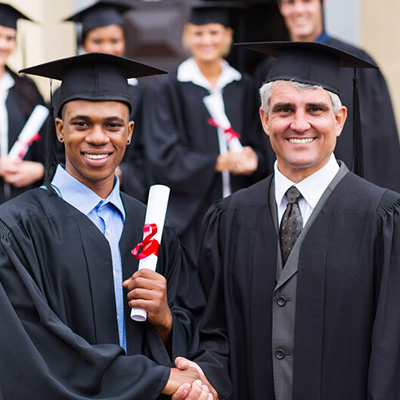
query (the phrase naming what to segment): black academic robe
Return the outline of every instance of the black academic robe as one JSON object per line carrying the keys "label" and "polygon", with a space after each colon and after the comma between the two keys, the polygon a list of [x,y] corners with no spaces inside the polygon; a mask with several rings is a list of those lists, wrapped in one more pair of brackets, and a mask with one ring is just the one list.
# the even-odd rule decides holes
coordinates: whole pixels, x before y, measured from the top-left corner
{"label": "black academic robe", "polygon": [[[191,82],[179,82],[175,72],[156,81],[149,90],[145,108],[145,133],[144,137],[147,156],[151,164],[154,180],[171,188],[170,198],[167,215],[176,228],[181,240],[191,251],[193,255],[197,253],[201,220],[209,206],[216,200],[222,197],[222,174],[214,171],[219,150],[217,129],[206,122],[210,117],[202,99],[210,94],[208,90]],[[234,81],[223,88],[223,97],[226,114],[230,121],[233,129],[241,135],[241,143],[245,146],[251,146],[259,157],[259,169],[250,176],[229,175],[232,192],[245,187],[266,176],[266,157],[265,152],[268,142],[259,124],[254,124],[259,120],[258,109],[253,82],[247,75],[239,81]]]}
{"label": "black academic robe", "polygon": [[140,82],[137,86],[129,85],[129,91],[133,103],[132,112],[130,117],[135,123],[132,140],[132,143],[127,147],[125,155],[120,165],[122,176],[121,189],[126,193],[147,204],[149,188],[152,184],[150,168],[145,152],[144,141],[143,135],[145,134],[143,123],[144,114],[143,107],[144,96],[147,86]]}
{"label": "black academic robe", "polygon": [[[376,184],[400,192],[400,177],[398,173],[400,169],[400,147],[398,133],[394,113],[389,91],[384,77],[380,69],[357,69],[357,76],[359,84],[361,124],[363,142],[364,178]],[[343,160],[347,165],[352,166],[353,138],[353,82],[354,70],[350,68],[341,68],[341,101],[347,107],[348,113],[347,119],[340,137],[338,138],[335,152],[336,158]],[[329,36],[326,44],[337,48],[355,55],[370,62],[375,63],[371,56],[361,49]],[[255,79],[260,86],[265,80],[269,70],[274,62],[274,58],[267,58],[256,68]],[[272,174],[272,164],[270,164],[270,171]]]}
{"label": "black academic robe", "polygon": [[[295,336],[293,400],[398,400],[400,396],[399,372],[400,368],[400,213],[400,195],[378,187],[349,172],[336,186],[304,238],[298,259]],[[201,331],[215,334],[215,338],[229,337],[229,352],[216,343],[210,348],[207,341],[201,346],[203,350],[198,359],[206,374],[228,365],[234,390],[232,399],[237,400],[257,400],[274,399],[274,389],[272,365],[272,300],[276,280],[278,236],[271,212],[269,194],[272,176],[256,184],[214,204],[206,215],[203,234],[204,240],[198,264],[200,276],[206,292],[207,304]]]}
{"label": "black academic robe", "polygon": [[[5,204],[0,207],[0,398],[5,399],[110,399],[156,399],[167,382],[172,361],[177,355],[186,355],[197,346],[197,326],[203,310],[204,298],[193,263],[187,258],[172,228],[167,224],[164,229],[157,270],[166,277],[168,284],[168,300],[173,316],[173,326],[168,352],[155,329],[148,323],[131,321],[129,305],[125,304],[127,356],[119,345],[112,272],[111,254],[108,242],[95,225],[83,214],[57,196],[52,196],[44,189],[34,189]],[[137,270],[138,262],[131,253],[131,249],[142,239],[145,210],[145,205],[122,193],[123,202],[126,210],[126,220],[120,243],[124,280]]]}
{"label": "black academic robe", "polygon": [[[139,82],[137,85],[129,85],[128,89],[131,97],[132,105],[132,111],[130,115],[130,120],[134,121],[135,123],[131,144],[126,149],[124,157],[119,166],[122,173],[121,190],[133,197],[147,204],[149,188],[152,184],[150,171],[147,160],[145,155],[143,139],[143,100],[146,87],[144,83]],[[61,163],[65,163],[65,153],[64,144],[57,141],[57,155],[58,159]],[[53,107],[56,114],[59,98],[59,88],[53,93]]]}
{"label": "black academic robe", "polygon": [[[8,152],[17,140],[19,135],[35,106],[39,104],[44,104],[44,101],[36,86],[32,80],[26,77],[21,77],[7,69],[11,74],[16,83],[9,91],[6,101],[6,107],[8,114]],[[23,160],[45,163],[45,150],[46,146],[45,133],[45,123],[44,126],[40,131],[41,140],[33,142],[30,146],[28,151]],[[42,180],[21,188],[17,188],[4,182],[0,176],[0,204],[22,193],[25,191],[41,184]]]}

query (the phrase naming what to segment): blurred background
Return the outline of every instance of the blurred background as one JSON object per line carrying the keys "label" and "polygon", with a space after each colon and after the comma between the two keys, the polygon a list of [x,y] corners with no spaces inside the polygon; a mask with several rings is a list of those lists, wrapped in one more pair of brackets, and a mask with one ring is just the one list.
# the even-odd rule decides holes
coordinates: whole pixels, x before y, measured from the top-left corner
{"label": "blurred background", "polygon": [[[397,20],[400,13],[400,0],[325,0],[325,25],[328,33],[365,49],[375,58],[387,80],[390,90],[398,124],[400,123],[400,25]],[[96,2],[91,0],[5,0],[35,20],[35,24],[24,21],[19,21],[17,49],[10,60],[10,66],[16,70],[29,66],[58,58],[71,56],[79,52],[77,45],[77,34],[74,23],[61,21],[78,10]],[[124,0],[128,4],[136,8],[126,14],[127,40],[126,56],[168,70],[174,69],[186,56],[181,44],[181,34],[187,11],[184,5],[186,0]],[[287,34],[275,0],[235,0],[249,5],[247,10],[240,14],[234,24],[235,33],[234,42],[278,40],[286,40]],[[251,73],[260,59],[259,54],[240,49],[233,49],[229,57],[230,63],[239,70]],[[38,78],[36,81],[44,97],[49,98],[49,86],[47,80]]]}

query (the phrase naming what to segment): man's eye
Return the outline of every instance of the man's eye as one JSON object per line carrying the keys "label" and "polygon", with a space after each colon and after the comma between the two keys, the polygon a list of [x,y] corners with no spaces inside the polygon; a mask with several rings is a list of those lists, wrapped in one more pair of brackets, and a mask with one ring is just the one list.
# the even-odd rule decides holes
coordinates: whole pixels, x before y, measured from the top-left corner
{"label": "man's eye", "polygon": [[319,107],[312,107],[314,108],[310,108],[309,110],[311,113],[315,113],[323,111],[323,109]]}
{"label": "man's eye", "polygon": [[78,121],[74,122],[71,124],[77,127],[84,127],[89,125],[86,122],[82,121]]}

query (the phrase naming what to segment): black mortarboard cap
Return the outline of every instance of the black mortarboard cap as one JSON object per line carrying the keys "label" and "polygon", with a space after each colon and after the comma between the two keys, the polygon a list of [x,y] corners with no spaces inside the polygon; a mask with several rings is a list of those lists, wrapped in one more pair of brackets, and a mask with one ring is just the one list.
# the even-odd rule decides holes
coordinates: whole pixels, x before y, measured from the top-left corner
{"label": "black mortarboard cap", "polygon": [[246,5],[232,2],[207,1],[202,3],[190,3],[188,4],[191,9],[189,15],[188,22],[197,25],[202,25],[210,23],[218,23],[223,25],[227,27],[231,25],[230,19],[231,17],[231,10],[241,8],[246,8]]}
{"label": "black mortarboard cap", "polygon": [[33,20],[28,17],[21,12],[16,9],[12,6],[8,4],[0,3],[0,25],[6,27],[10,28],[17,29],[17,23],[18,19],[23,19],[34,22],[33,21]]}
{"label": "black mortarboard cap", "polygon": [[120,101],[126,103],[132,109],[131,98],[129,94],[127,79],[131,78],[135,78],[166,73],[165,71],[159,69],[130,59],[109,54],[99,53],[88,53],[72,57],[60,59],[24,69],[19,72],[60,80],[62,81],[60,89],[60,95],[57,113],[59,116],[62,107],[66,102],[77,99],[96,101]]}
{"label": "black mortarboard cap", "polygon": [[[157,68],[126,58],[104,53],[87,53],[80,55],[61,59],[23,69],[18,72],[54,79],[61,80],[60,93],[57,115],[60,116],[62,107],[68,102],[74,100],[105,101],[119,101],[125,103],[132,109],[132,102],[129,94],[127,79],[167,73]],[[51,185],[51,181],[58,163],[56,152],[56,138],[52,107],[53,103],[51,99],[50,106],[47,141],[46,169],[44,182],[49,191],[55,193]]]}
{"label": "black mortarboard cap", "polygon": [[269,42],[247,43],[234,44],[237,46],[256,51],[276,58],[276,59],[268,74],[266,81],[289,80],[321,86],[326,89],[340,95],[340,68],[376,68],[378,67],[374,64],[349,53],[324,44],[312,42]]}
{"label": "black mortarboard cap", "polygon": [[63,20],[82,24],[82,35],[84,38],[86,34],[93,29],[111,25],[116,25],[123,26],[123,13],[133,8],[133,6],[122,3],[107,1],[100,1],[79,11],[73,15]]}
{"label": "black mortarboard cap", "polygon": [[359,100],[358,84],[356,76],[356,68],[378,68],[376,65],[349,53],[328,45],[312,42],[291,42],[268,42],[246,43],[235,44],[235,45],[271,56],[276,58],[266,78],[266,82],[281,80],[287,80],[320,86],[340,96],[340,88],[341,84],[340,75],[340,68],[354,68],[353,93],[353,169],[358,175],[363,176],[363,157]]}

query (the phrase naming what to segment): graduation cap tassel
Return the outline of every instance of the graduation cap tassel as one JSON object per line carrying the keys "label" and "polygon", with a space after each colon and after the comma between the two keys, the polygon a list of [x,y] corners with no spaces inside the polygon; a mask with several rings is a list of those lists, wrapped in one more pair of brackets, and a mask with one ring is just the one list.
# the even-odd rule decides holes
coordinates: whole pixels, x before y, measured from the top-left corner
{"label": "graduation cap tassel", "polygon": [[44,179],[44,184],[51,194],[56,194],[56,192],[52,186],[51,181],[53,177],[57,167],[59,161],[57,156],[56,149],[56,143],[57,143],[55,126],[54,113],[53,99],[52,92],[52,80],[50,80],[50,96],[49,115],[47,121],[47,133],[46,152],[47,154],[46,159],[46,163]]}
{"label": "graduation cap tassel", "polygon": [[353,168],[352,168],[355,173],[361,177],[364,176],[363,155],[362,135],[361,128],[360,105],[358,82],[356,71],[356,68],[354,68],[353,87]]}

